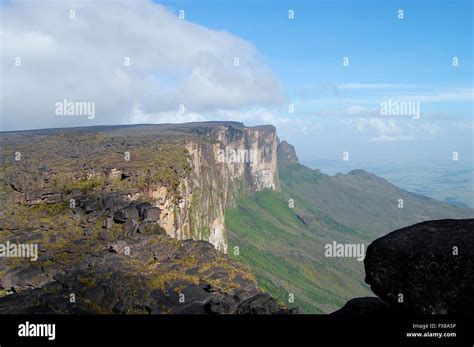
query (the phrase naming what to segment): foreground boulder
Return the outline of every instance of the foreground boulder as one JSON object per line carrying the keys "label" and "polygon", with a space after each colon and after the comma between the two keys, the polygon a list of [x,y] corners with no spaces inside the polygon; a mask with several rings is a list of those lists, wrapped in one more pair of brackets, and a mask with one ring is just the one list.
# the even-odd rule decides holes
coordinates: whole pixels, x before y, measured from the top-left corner
{"label": "foreground boulder", "polygon": [[425,314],[474,313],[474,219],[457,220],[447,219],[443,220],[428,221],[397,230],[376,240],[368,247],[364,262],[366,275],[365,282],[369,284],[373,292],[394,309]]}
{"label": "foreground boulder", "polygon": [[342,308],[332,313],[335,314],[351,314],[358,315],[362,314],[364,315],[368,314],[373,315],[393,313],[394,310],[386,303],[377,297],[363,297],[349,300]]}

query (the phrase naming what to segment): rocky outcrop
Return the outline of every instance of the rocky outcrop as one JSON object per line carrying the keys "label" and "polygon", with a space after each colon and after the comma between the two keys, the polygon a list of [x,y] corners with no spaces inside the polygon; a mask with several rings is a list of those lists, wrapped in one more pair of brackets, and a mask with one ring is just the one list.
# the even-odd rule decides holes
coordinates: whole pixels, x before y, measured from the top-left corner
{"label": "rocky outcrop", "polygon": [[157,201],[162,212],[161,224],[169,235],[181,239],[206,240],[225,253],[227,252],[227,237],[225,229],[225,210],[233,206],[239,196],[252,194],[263,189],[279,190],[279,183],[277,167],[277,140],[276,131],[273,126],[246,127],[239,123],[217,123],[212,122],[190,127],[178,128],[177,130],[199,135],[199,139],[187,141],[186,147],[189,157],[190,171],[177,188],[179,199],[168,201],[169,191],[160,186],[152,188],[148,191],[148,196]]}
{"label": "rocky outcrop", "polygon": [[[227,248],[224,214],[226,209],[234,205],[238,197],[247,195],[263,189],[279,189],[276,155],[277,143],[275,128],[271,126],[249,127],[234,122],[211,122],[179,125],[158,125],[64,129],[0,134],[0,163],[2,167],[0,178],[0,244],[36,245],[38,253],[35,262],[26,257],[2,259],[0,263],[0,313],[287,313],[273,298],[257,289],[255,279],[247,267],[229,260],[224,254]],[[15,160],[19,152],[22,160]]]}
{"label": "rocky outcrop", "polygon": [[[12,218],[15,204],[31,207],[62,206],[74,201],[75,206],[87,214],[87,221],[92,223],[103,217],[100,212],[107,211],[116,223],[122,223],[128,233],[136,232],[144,220],[157,221],[167,234],[180,240],[190,239],[207,241],[223,252],[227,252],[227,235],[225,229],[225,210],[235,204],[237,198],[265,189],[279,190],[279,183],[277,165],[277,136],[274,126],[247,127],[238,122],[208,122],[171,125],[158,125],[64,129],[1,134],[2,144],[0,162],[5,169],[0,178],[1,200],[5,219],[0,221],[0,229],[17,230],[23,228],[16,218]],[[128,209],[127,204],[150,203],[154,209],[146,209],[147,216],[137,216],[134,208]],[[22,153],[21,160],[15,160],[15,153]],[[133,216],[120,216],[131,212]]]}
{"label": "rocky outcrop", "polygon": [[[267,294],[262,293],[257,289],[255,281],[246,268],[222,256],[208,242],[187,240],[181,243],[164,235],[145,235],[137,234],[128,238],[91,248],[82,259],[78,252],[67,253],[62,260],[50,259],[55,264],[54,269],[33,264],[19,272],[10,273],[4,278],[3,287],[16,289],[16,293],[0,298],[0,314],[49,313],[86,313],[123,314],[134,313],[145,314],[180,313],[191,314],[205,313],[212,314],[254,314],[295,313],[295,310],[288,311]],[[14,287],[20,283],[26,286],[24,291]]]}
{"label": "rocky outcrop", "polygon": [[349,300],[342,308],[332,313],[335,314],[363,315],[369,314],[370,315],[380,315],[392,313],[394,312],[393,308],[388,304],[377,297],[363,297]]}
{"label": "rocky outcrop", "polygon": [[365,260],[366,280],[375,294],[390,304],[420,313],[449,313],[474,312],[474,219],[467,220],[447,220],[429,221],[398,230],[376,240],[368,247]]}
{"label": "rocky outcrop", "polygon": [[453,219],[427,221],[397,230],[372,242],[367,249],[366,256],[364,261],[366,274],[365,280],[370,286],[373,292],[381,298],[364,298],[354,299],[347,303],[338,313],[408,312],[422,314],[472,314],[474,307],[474,219],[457,220]]}
{"label": "rocky outcrop", "polygon": [[299,160],[296,154],[296,152],[294,146],[285,141],[281,141],[279,144],[277,149],[278,161],[281,164],[294,164],[299,163]]}

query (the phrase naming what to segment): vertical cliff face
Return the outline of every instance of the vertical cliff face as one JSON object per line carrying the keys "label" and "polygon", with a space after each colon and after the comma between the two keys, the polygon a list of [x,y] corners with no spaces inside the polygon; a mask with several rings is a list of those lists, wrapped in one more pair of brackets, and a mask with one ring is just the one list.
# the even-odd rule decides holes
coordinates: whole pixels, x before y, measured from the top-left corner
{"label": "vertical cliff face", "polygon": [[270,126],[246,127],[238,123],[221,123],[215,124],[211,123],[207,126],[198,126],[178,130],[189,132],[194,135],[186,144],[190,169],[189,173],[183,178],[175,191],[169,191],[166,187],[158,186],[147,192],[161,210],[160,223],[169,235],[178,239],[185,239],[204,240],[210,242],[217,250],[227,253],[227,239],[224,216],[226,208],[233,207],[238,195],[248,195],[260,190],[267,189],[279,190],[279,184],[277,166],[277,149],[278,141],[275,128]]}
{"label": "vertical cliff face", "polygon": [[[266,188],[279,190],[277,166],[277,140],[275,129],[269,126],[248,128],[238,123],[211,122],[183,124],[110,126],[67,129],[52,129],[0,134],[0,244],[12,243],[13,249],[27,250],[21,257],[12,256],[0,262],[0,313],[36,312],[35,308],[40,307],[42,313],[158,313],[286,313],[275,300],[260,292],[250,268],[221,254],[228,251],[224,217],[226,210],[237,203],[238,198]],[[72,307],[62,305],[65,291],[80,294]],[[186,294],[186,303],[182,302],[180,293]],[[46,304],[44,292],[51,299]]]}
{"label": "vertical cliff face", "polygon": [[[0,176],[0,186],[8,195],[3,204],[8,206],[13,228],[20,228],[14,221],[18,219],[15,204],[19,202],[26,206],[39,206],[55,204],[67,205],[72,199],[87,215],[87,220],[80,223],[85,228],[92,227],[91,223],[113,218],[114,214],[128,204],[136,205],[145,201],[159,208],[158,222],[168,235],[181,240],[189,239],[210,241],[219,251],[227,252],[227,240],[224,217],[226,209],[233,206],[240,195],[248,195],[266,188],[275,190],[279,189],[277,166],[277,136],[274,126],[246,127],[238,122],[207,122],[199,123],[92,128],[80,128],[73,130],[39,131],[32,133],[9,134],[5,139],[6,146],[0,152],[5,160],[5,174]],[[139,225],[144,218],[131,213],[129,218],[118,218],[122,224],[126,219],[134,219],[122,227],[124,233],[133,233],[146,225]],[[24,159],[20,161],[10,160],[14,152],[25,153]],[[50,148],[55,148],[55,158],[49,158]]]}

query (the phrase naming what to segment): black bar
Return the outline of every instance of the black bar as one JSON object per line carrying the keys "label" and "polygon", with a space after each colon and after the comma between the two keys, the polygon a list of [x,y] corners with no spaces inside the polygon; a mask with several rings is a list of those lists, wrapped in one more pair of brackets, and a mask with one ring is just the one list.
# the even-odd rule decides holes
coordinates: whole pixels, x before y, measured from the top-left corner
{"label": "black bar", "polygon": [[[261,315],[248,316],[228,315],[215,316],[211,315],[129,315],[125,316],[99,315],[0,315],[0,346],[4,346],[20,344],[24,345],[39,344],[55,345],[62,344],[126,344],[130,345],[149,344],[244,344],[252,343],[260,344],[330,344],[419,345],[474,346],[474,326],[472,317],[439,315],[427,316],[356,316],[334,315],[275,315],[271,316]],[[47,337],[18,337],[19,325],[26,322],[39,324],[55,323],[55,341],[49,341]],[[456,333],[456,337],[407,337],[407,333],[426,332]],[[412,324],[434,324],[432,328],[426,330],[414,329]],[[457,325],[452,328],[439,328],[437,323]]]}

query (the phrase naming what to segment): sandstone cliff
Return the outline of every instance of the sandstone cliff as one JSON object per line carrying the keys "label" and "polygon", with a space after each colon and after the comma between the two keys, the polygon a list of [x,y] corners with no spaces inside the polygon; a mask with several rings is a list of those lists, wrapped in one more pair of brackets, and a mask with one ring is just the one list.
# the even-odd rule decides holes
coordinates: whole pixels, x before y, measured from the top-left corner
{"label": "sandstone cliff", "polygon": [[[4,313],[68,313],[267,313],[286,312],[275,300],[259,291],[254,277],[245,265],[227,259],[227,238],[224,221],[225,210],[235,204],[237,198],[266,188],[279,190],[276,156],[277,140],[274,126],[247,127],[231,121],[174,125],[147,125],[79,128],[0,133],[0,244],[37,246],[34,257],[10,256],[0,261],[0,311]],[[67,297],[73,293],[78,300],[71,303]]]}
{"label": "sandstone cliff", "polygon": [[[2,218],[0,229],[11,230],[32,227],[30,222],[33,210],[25,211],[23,207],[49,208],[53,206],[70,207],[73,212],[83,210],[87,217],[80,221],[83,228],[94,228],[102,222],[110,228],[117,219],[112,219],[114,213],[132,203],[147,202],[160,211],[151,212],[156,218],[150,222],[158,223],[171,237],[181,240],[188,239],[209,241],[218,251],[227,252],[227,240],[224,217],[226,208],[233,206],[239,195],[247,195],[265,188],[279,190],[277,166],[277,138],[274,126],[246,127],[238,122],[209,122],[175,125],[150,125],[47,130],[2,134],[1,161],[5,169],[1,177]],[[143,226],[144,219],[129,208],[128,213],[118,222],[123,224],[124,232],[133,234]]]}
{"label": "sandstone cliff", "polygon": [[240,124],[225,123],[211,124],[207,127],[188,128],[192,132],[197,132],[201,137],[187,141],[185,146],[189,154],[189,165],[191,169],[181,181],[177,191],[180,197],[178,200],[170,199],[170,193],[164,186],[157,186],[147,192],[157,204],[162,211],[160,219],[161,224],[168,234],[179,239],[185,239],[206,240],[225,253],[227,252],[227,240],[224,217],[226,208],[233,206],[239,195],[247,195],[263,189],[279,190],[276,154],[277,140],[275,128],[271,126],[245,127]]}

